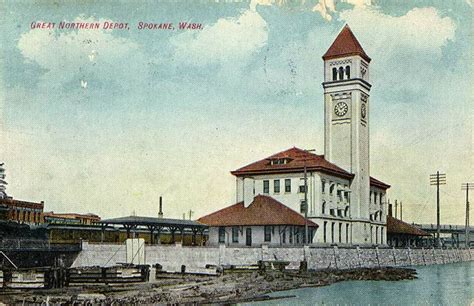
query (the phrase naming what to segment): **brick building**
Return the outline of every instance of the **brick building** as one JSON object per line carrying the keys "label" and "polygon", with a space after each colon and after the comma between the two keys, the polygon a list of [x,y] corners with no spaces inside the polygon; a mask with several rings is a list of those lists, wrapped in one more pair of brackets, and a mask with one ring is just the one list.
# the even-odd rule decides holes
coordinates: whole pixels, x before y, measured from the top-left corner
{"label": "brick building", "polygon": [[14,199],[10,197],[0,198],[0,220],[19,222],[17,223],[36,224],[40,224],[44,222],[44,202],[42,201],[38,203],[34,202],[23,201]]}

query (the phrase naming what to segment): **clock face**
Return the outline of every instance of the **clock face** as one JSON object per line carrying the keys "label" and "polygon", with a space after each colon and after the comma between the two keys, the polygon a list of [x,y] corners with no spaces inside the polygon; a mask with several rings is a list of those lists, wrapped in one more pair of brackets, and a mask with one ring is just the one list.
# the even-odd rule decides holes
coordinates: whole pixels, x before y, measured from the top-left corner
{"label": "clock face", "polygon": [[367,111],[366,108],[366,104],[362,104],[361,107],[361,114],[362,118],[366,118]]}
{"label": "clock face", "polygon": [[334,111],[336,115],[341,117],[345,115],[347,113],[348,109],[348,105],[344,102],[340,102],[335,105]]}

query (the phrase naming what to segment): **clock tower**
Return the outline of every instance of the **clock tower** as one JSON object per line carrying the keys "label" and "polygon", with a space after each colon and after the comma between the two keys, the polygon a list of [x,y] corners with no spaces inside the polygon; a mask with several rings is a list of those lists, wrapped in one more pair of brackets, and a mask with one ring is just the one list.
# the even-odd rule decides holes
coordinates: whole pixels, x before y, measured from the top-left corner
{"label": "clock tower", "polygon": [[371,60],[354,35],[347,24],[339,34],[328,50],[323,56],[324,64],[324,80],[323,84],[324,92],[325,122],[325,159],[355,175],[351,182],[350,208],[351,218],[360,224],[354,230],[361,236],[367,236],[366,226],[369,219],[370,185],[369,160],[369,94],[371,86],[369,82],[369,64]]}

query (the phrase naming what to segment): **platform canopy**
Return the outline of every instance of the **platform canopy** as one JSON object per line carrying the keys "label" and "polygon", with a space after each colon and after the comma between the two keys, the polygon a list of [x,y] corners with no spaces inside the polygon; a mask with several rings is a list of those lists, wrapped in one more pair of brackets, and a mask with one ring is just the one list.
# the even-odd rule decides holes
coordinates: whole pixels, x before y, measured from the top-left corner
{"label": "platform canopy", "polygon": [[169,228],[172,227],[190,229],[206,229],[209,227],[207,225],[191,220],[172,219],[166,218],[145,217],[141,216],[130,216],[126,217],[122,217],[102,220],[97,223],[108,225],[112,225],[135,226],[146,226],[165,227]]}
{"label": "platform canopy", "polygon": [[129,216],[127,217],[122,217],[102,220],[96,223],[103,225],[101,226],[116,225],[123,226],[127,232],[127,237],[130,237],[130,232],[139,228],[140,227],[146,227],[150,232],[152,244],[153,242],[155,232],[159,238],[160,232],[166,231],[166,230],[170,232],[172,236],[172,242],[175,242],[175,233],[178,232],[183,236],[185,231],[192,232],[194,242],[196,234],[203,235],[203,232],[208,229],[207,225],[191,220],[174,219],[137,216]]}

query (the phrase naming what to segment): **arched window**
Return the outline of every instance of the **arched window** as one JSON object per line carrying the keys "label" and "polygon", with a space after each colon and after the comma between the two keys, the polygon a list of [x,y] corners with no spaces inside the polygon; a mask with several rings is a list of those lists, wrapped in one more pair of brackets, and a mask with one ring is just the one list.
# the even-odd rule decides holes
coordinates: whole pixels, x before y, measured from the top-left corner
{"label": "arched window", "polygon": [[350,66],[346,66],[345,70],[346,78],[349,79],[350,79]]}
{"label": "arched window", "polygon": [[325,214],[326,212],[326,201],[323,201],[322,206],[322,214]]}
{"label": "arched window", "polygon": [[343,80],[344,78],[344,69],[345,68],[341,67],[339,69],[339,80]]}
{"label": "arched window", "polygon": [[333,81],[336,81],[337,79],[337,68],[333,68],[332,71],[332,77]]}

